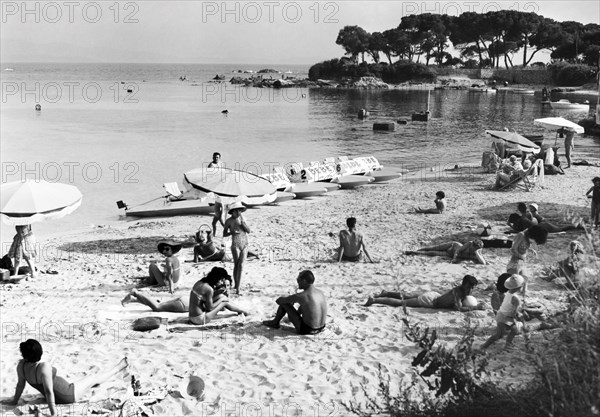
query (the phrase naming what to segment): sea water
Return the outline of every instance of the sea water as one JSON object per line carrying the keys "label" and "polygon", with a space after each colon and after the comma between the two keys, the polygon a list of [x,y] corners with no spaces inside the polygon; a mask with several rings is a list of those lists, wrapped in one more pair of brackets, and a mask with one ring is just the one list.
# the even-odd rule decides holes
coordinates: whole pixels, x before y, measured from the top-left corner
{"label": "sea water", "polygon": [[[237,65],[63,64],[5,64],[11,71],[2,71],[1,136],[2,183],[30,178],[69,183],[77,186],[83,194],[83,203],[77,211],[63,219],[34,225],[37,236],[122,221],[123,212],[114,204],[118,199],[132,205],[163,195],[162,183],[176,181],[182,184],[183,173],[209,162],[214,151],[220,152],[227,167],[263,173],[271,167],[294,162],[322,161],[326,157],[342,155],[359,156],[374,155],[383,165],[413,169],[436,166],[440,169],[480,160],[482,152],[490,148],[491,138],[483,133],[487,129],[510,128],[526,134],[545,133],[548,141],[554,142],[555,134],[533,126],[533,118],[560,115],[575,121],[586,115],[571,113],[561,114],[540,105],[540,95],[489,94],[455,90],[430,91],[429,99],[430,121],[397,124],[395,132],[376,132],[371,128],[375,121],[395,122],[427,108],[428,90],[392,89],[388,90],[247,88],[211,80],[217,75],[250,77],[263,68],[274,68],[282,73],[261,74],[264,78],[307,77],[308,66]],[[2,242],[10,241],[14,230],[2,225]],[[578,138],[578,146],[597,146],[593,138]],[[356,116],[361,107],[370,111],[370,116],[362,121]],[[41,112],[34,110],[36,103],[42,106]]]}

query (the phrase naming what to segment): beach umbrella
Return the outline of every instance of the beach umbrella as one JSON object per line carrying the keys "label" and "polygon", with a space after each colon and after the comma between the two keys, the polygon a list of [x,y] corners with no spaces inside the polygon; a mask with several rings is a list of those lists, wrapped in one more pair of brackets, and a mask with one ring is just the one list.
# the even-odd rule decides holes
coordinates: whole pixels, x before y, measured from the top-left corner
{"label": "beach umbrella", "polygon": [[524,152],[532,153],[536,154],[540,152],[540,147],[528,139],[521,135],[515,132],[503,131],[490,130],[486,130],[486,133],[492,136],[493,138],[500,139],[509,144],[509,147],[518,149]]}
{"label": "beach umbrella", "polygon": [[208,193],[211,192],[223,197],[236,197],[257,198],[273,195],[276,191],[275,186],[266,179],[249,172],[229,169],[225,168],[198,168],[185,173],[184,178],[186,182],[195,188]]}
{"label": "beach umbrella", "polygon": [[46,220],[61,218],[71,213],[81,205],[82,195],[78,188],[74,186],[60,183],[50,183],[42,180],[38,181],[26,180],[2,184],[0,188],[0,214],[4,223],[11,225],[26,225]]}
{"label": "beach umbrella", "polygon": [[549,117],[547,118],[535,119],[533,124],[552,130],[557,130],[564,127],[568,127],[574,129],[575,133],[582,134],[584,133],[584,128],[577,124],[561,117]]}

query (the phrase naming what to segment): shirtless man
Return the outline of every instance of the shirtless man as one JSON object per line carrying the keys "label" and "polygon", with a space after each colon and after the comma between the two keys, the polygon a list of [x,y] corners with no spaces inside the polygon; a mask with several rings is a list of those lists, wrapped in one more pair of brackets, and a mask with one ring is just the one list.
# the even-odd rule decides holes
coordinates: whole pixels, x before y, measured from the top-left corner
{"label": "shirtless man", "polygon": [[[223,211],[223,205],[221,201],[219,195],[215,200],[214,209],[214,213],[212,223],[213,232],[213,236],[216,236],[216,231],[217,223],[220,223],[224,228]],[[208,164],[208,168],[224,168],[224,165],[221,161],[221,154],[218,152],[214,152],[212,157],[212,161]]]}
{"label": "shirtless man", "polygon": [[180,272],[180,265],[179,260],[176,255],[181,250],[182,245],[178,243],[170,241],[163,241],[158,243],[157,247],[158,251],[166,257],[165,262],[165,268],[163,273],[154,261],[149,265],[149,283],[162,286],[166,285],[170,293],[173,294],[174,286],[179,280]]}
{"label": "shirtless man", "polygon": [[438,256],[446,256],[452,258],[452,263],[457,263],[461,260],[467,260],[469,259],[481,264],[486,265],[486,262],[482,255],[483,242],[478,239],[476,240],[467,242],[464,245],[459,242],[449,242],[434,246],[421,248],[416,251],[405,251],[404,255],[415,255]]}
{"label": "shirtless man", "polygon": [[360,261],[362,258],[362,250],[370,262],[373,263],[373,261],[368,253],[364,243],[363,235],[355,230],[356,224],[356,218],[351,217],[346,220],[348,230],[342,230],[339,234],[340,245],[338,249],[338,262],[341,262],[342,260],[354,262]]}
{"label": "shirtless man", "polygon": [[[297,278],[298,287],[302,292],[284,297],[277,298],[276,302],[279,306],[274,319],[262,322],[265,325],[272,328],[280,328],[280,322],[286,314],[294,326],[298,334],[303,335],[314,335],[319,333],[324,330],[326,324],[327,308],[326,298],[322,291],[313,286],[315,279],[313,273],[309,270],[305,270],[300,272]],[[294,306],[296,303],[300,305],[297,310]]]}
{"label": "shirtless man", "polygon": [[223,168],[223,165],[221,161],[221,155],[219,152],[215,152],[212,157],[212,161],[208,164],[208,168]]}

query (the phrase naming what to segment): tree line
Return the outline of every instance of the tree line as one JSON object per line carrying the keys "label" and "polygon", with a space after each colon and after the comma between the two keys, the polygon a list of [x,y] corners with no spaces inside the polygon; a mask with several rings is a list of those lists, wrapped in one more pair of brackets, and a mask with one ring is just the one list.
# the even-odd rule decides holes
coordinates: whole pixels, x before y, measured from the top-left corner
{"label": "tree line", "polygon": [[[422,57],[426,66],[432,63],[439,66],[460,66],[468,68],[489,67],[498,69],[502,63],[507,69],[518,64],[513,60],[518,52],[522,52],[522,67],[528,66],[539,51],[545,50],[550,51],[552,59],[577,64],[596,65],[600,52],[600,24],[584,24],[572,21],[558,22],[535,13],[510,10],[500,10],[483,14],[468,12],[455,16],[428,13],[403,17],[398,27],[381,32],[369,33],[359,26],[346,26],[339,31],[336,43],[342,46],[350,58],[357,64],[359,58],[365,63],[365,56],[370,56],[376,64],[380,62],[382,53],[391,65],[394,57],[399,61],[420,62]],[[448,51],[451,45],[460,53],[459,57],[452,56]]]}

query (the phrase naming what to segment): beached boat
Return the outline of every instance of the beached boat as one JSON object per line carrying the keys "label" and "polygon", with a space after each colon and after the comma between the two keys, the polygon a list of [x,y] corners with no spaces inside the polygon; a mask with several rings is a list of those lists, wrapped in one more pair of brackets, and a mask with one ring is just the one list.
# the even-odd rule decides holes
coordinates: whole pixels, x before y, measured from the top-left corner
{"label": "beached boat", "polygon": [[492,93],[496,93],[497,91],[496,89],[489,87],[469,87],[468,90],[469,92],[473,92]]}
{"label": "beached boat", "polygon": [[137,217],[161,217],[168,216],[191,215],[212,215],[214,211],[213,206],[209,204],[207,200],[193,199],[188,200],[184,199],[178,200],[171,200],[167,198],[160,198],[136,206],[130,207],[125,206],[125,212],[126,216]]}
{"label": "beached boat", "polygon": [[515,89],[511,89],[512,93],[517,94],[524,94],[528,95],[535,94],[535,90],[519,88]]}
{"label": "beached boat", "polygon": [[574,110],[589,111],[590,106],[589,103],[582,103],[584,104],[576,103],[571,103],[570,101],[565,99],[562,99],[556,102],[550,102],[550,104],[551,108],[555,109],[568,110]]}

